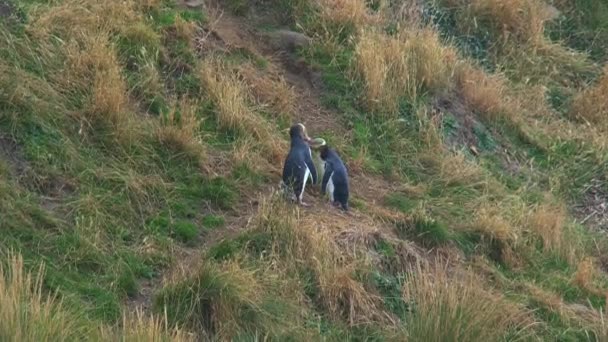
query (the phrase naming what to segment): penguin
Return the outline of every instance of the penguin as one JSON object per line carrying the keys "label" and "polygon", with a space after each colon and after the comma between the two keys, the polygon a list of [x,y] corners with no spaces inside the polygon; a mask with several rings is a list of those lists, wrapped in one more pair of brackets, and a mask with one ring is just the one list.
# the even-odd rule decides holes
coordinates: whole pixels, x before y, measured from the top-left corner
{"label": "penguin", "polygon": [[324,195],[329,191],[330,200],[332,204],[341,206],[344,211],[348,211],[349,209],[348,203],[349,195],[349,186],[347,170],[343,162],[335,150],[326,145],[325,145],[320,148],[320,156],[324,163],[324,173],[322,183],[322,194]]}
{"label": "penguin", "polygon": [[312,157],[312,153],[309,144],[311,140],[307,135],[305,126],[299,123],[292,126],[289,132],[291,141],[290,150],[286,158],[284,165],[281,186],[285,189],[291,192],[291,197],[296,199],[298,203],[303,206],[309,206],[303,200],[303,196],[306,184],[311,177],[312,183],[316,185],[318,175]]}

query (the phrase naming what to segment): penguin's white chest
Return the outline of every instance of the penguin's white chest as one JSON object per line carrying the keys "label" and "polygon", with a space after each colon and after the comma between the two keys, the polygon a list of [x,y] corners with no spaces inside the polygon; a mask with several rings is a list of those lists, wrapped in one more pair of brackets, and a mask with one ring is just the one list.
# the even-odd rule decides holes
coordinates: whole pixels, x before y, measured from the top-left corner
{"label": "penguin's white chest", "polygon": [[309,178],[311,178],[311,173],[308,167],[306,165],[305,167],[304,176],[302,182],[302,187],[301,192],[298,196],[299,199],[302,200],[305,189],[307,183]]}
{"label": "penguin's white chest", "polygon": [[333,181],[333,171],[329,178],[329,180],[327,184],[327,190],[329,194],[331,202],[334,202],[334,193],[335,187]]}

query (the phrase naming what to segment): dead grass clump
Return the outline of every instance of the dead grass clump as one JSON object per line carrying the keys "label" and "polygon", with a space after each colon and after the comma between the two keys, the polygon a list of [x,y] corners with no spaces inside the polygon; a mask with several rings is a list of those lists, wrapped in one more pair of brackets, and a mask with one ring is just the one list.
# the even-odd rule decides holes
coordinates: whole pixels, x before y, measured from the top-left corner
{"label": "dead grass clump", "polygon": [[[495,205],[482,204],[480,208],[475,211],[475,219],[471,227],[472,230],[480,234],[488,242],[487,246],[490,250],[486,251],[490,256],[501,261],[506,265],[512,268],[519,268],[522,264],[520,253],[517,253],[521,236],[521,231],[520,227],[514,224],[504,216],[506,203],[501,203],[501,206]],[[511,208],[511,212],[515,209]]]}
{"label": "dead grass clump", "polygon": [[379,297],[371,293],[364,287],[362,283],[353,279],[354,273],[362,271],[354,264],[345,266],[331,265],[327,264],[317,269],[319,280],[320,296],[323,304],[335,319],[346,319],[351,326],[386,320],[388,316],[383,314],[381,308],[381,302]]}
{"label": "dead grass clump", "polygon": [[604,129],[608,128],[608,96],[605,95],[608,94],[608,67],[605,67],[603,74],[598,80],[595,85],[589,87],[581,91],[573,100],[570,112],[571,116],[578,119],[583,120],[590,124],[597,125]]}
{"label": "dead grass clump", "polygon": [[91,42],[87,49],[82,50],[72,55],[67,55],[70,65],[68,69],[56,75],[57,83],[66,85],[66,89],[71,89],[71,93],[77,96],[84,96],[88,98],[88,102],[83,109],[75,112],[80,120],[84,122],[84,127],[91,127],[90,133],[101,124],[109,128],[118,138],[124,138],[134,133],[133,126],[133,119],[127,108],[128,94],[126,83],[122,75],[122,70],[113,47],[107,39],[99,39],[99,41]]}
{"label": "dead grass clump", "polygon": [[276,136],[272,134],[272,128],[268,122],[261,116],[254,112],[247,103],[248,93],[248,87],[238,76],[238,75],[224,65],[221,61],[214,59],[208,59],[201,64],[199,75],[203,84],[216,107],[217,120],[222,128],[235,131],[244,137],[249,136],[255,139],[256,143],[263,147],[264,152],[268,153],[271,160],[276,161],[283,157],[282,153],[286,148],[285,143]]}
{"label": "dead grass clump", "polygon": [[456,153],[452,153],[443,156],[439,156],[439,180],[447,186],[465,185],[468,186],[479,187],[486,188],[487,183],[482,170],[478,165],[468,160],[466,156],[461,152]]}
{"label": "dead grass clump", "polygon": [[504,69],[511,81],[527,84],[537,84],[546,85],[552,83],[557,83],[572,88],[580,88],[590,76],[601,72],[601,68],[590,60],[587,54],[568,48],[558,43],[544,40],[531,47],[515,43],[504,46],[496,60]]}
{"label": "dead grass clump", "polygon": [[297,96],[293,88],[287,84],[283,77],[279,75],[263,74],[256,70],[254,66],[248,63],[240,66],[239,73],[245,80],[251,88],[254,98],[258,105],[268,107],[272,110],[272,114],[282,119],[286,120],[290,120],[295,110],[295,100]]}
{"label": "dead grass clump", "polygon": [[126,109],[128,101],[126,83],[122,75],[122,69],[111,37],[115,33],[137,21],[139,17],[129,3],[115,0],[100,2],[81,0],[73,0],[54,6],[39,8],[33,12],[31,24],[27,26],[27,31],[38,40],[40,59],[49,65],[49,80],[78,107],[75,111],[83,127],[100,128],[95,126],[100,123],[110,128],[111,132],[122,138],[130,135],[136,130],[131,127],[132,120]]}
{"label": "dead grass clump", "polygon": [[570,304],[566,303],[559,294],[539,287],[533,284],[525,283],[522,288],[532,296],[532,300],[536,302],[540,305],[557,314],[566,325],[583,327],[593,329],[597,333],[605,335],[606,331],[605,317],[603,312],[578,303]]}
{"label": "dead grass clump", "polygon": [[199,105],[195,102],[190,102],[186,100],[181,100],[179,104],[175,104],[166,116],[161,117],[161,125],[157,132],[159,140],[164,144],[178,152],[182,152],[199,160],[201,156],[205,153],[204,145],[199,134],[200,125],[200,121],[197,117],[196,111]]}
{"label": "dead grass clump", "polygon": [[136,6],[139,10],[149,10],[154,9],[159,7],[162,1],[160,0],[136,0],[134,1]]}
{"label": "dead grass clump", "polygon": [[106,117],[117,128],[124,123],[123,119],[125,115],[124,111],[127,102],[126,93],[127,95],[126,85],[121,73],[121,69],[118,63],[114,49],[111,47],[102,48],[100,44],[91,51],[89,56],[82,56],[86,58],[90,58],[89,65],[95,67],[91,105],[90,110],[92,115],[100,115]]}
{"label": "dead grass clump", "polygon": [[503,41],[513,40],[524,43],[537,43],[544,39],[544,24],[553,17],[552,13],[544,2],[539,0],[474,0],[470,1],[452,0],[447,1],[460,6],[461,18],[459,21],[467,30],[471,31],[481,27],[488,29],[497,38],[502,38]]}
{"label": "dead grass clump", "polygon": [[159,342],[163,341],[186,342],[193,342],[196,340],[194,334],[187,333],[177,328],[170,328],[166,319],[162,319],[152,316],[147,316],[139,309],[133,314],[128,314],[123,316],[122,326],[120,331],[115,334],[112,332],[105,332],[104,340],[119,340],[125,342]]}
{"label": "dead grass clump", "polygon": [[316,0],[316,3],[320,10],[320,14],[321,18],[325,23],[340,27],[340,31],[347,29],[354,30],[356,31],[378,22],[379,20],[378,16],[371,13],[365,1],[361,0]]}
{"label": "dead grass clump", "polygon": [[33,276],[25,271],[23,258],[19,255],[10,253],[0,264],[0,340],[7,341],[70,341],[95,339],[96,329],[95,325],[87,325],[75,314],[68,311],[54,295],[46,295],[43,291],[43,267],[40,268],[37,276]]}
{"label": "dead grass clump", "polygon": [[576,271],[572,279],[572,283],[576,285],[582,289],[590,293],[600,296],[604,296],[606,293],[600,289],[594,284],[594,280],[597,274],[598,270],[592,257],[586,257],[578,263]]}
{"label": "dead grass clump", "polygon": [[[352,325],[374,322],[388,322],[387,317],[383,312],[378,297],[366,289],[362,282],[356,279],[356,273],[360,275],[365,273],[370,267],[369,263],[355,255],[342,253],[342,249],[331,233],[331,228],[336,224],[342,227],[348,224],[347,219],[339,223],[335,223],[335,215],[327,216],[320,214],[313,220],[298,220],[298,211],[292,211],[283,200],[277,197],[263,200],[258,214],[252,222],[257,232],[263,232],[270,235],[270,256],[287,267],[293,269],[302,269],[313,272],[314,280],[319,291],[314,299],[319,301],[333,318],[337,320],[345,319]],[[355,250],[355,245],[342,248]]]}
{"label": "dead grass clump", "polygon": [[356,76],[362,83],[364,88],[364,101],[368,108],[378,114],[389,116],[394,116],[398,111],[400,102],[403,98],[414,99],[423,91],[437,92],[448,87],[457,57],[455,50],[442,44],[436,32],[429,29],[414,29],[403,31],[399,36],[390,36],[370,30],[365,31],[358,40],[355,50],[354,72]]}
{"label": "dead grass clump", "polygon": [[232,335],[245,328],[243,325],[247,323],[243,316],[247,310],[259,311],[258,307],[262,300],[262,288],[255,275],[254,271],[241,268],[236,262],[230,262],[223,265],[218,265],[211,263],[203,263],[196,275],[173,284],[168,284],[159,295],[156,301],[157,311],[165,311],[171,324],[184,324],[202,334],[215,334],[229,339]]}
{"label": "dead grass clump", "polygon": [[464,272],[458,277],[451,277],[447,267],[441,263],[424,270],[420,267],[414,272],[409,272],[408,281],[404,286],[403,297],[408,303],[412,303],[413,311],[408,317],[406,322],[410,340],[439,341],[497,341],[502,339],[508,331],[513,330],[519,335],[523,335],[532,321],[531,315],[518,305],[510,302],[497,293],[490,293],[483,288],[479,279],[470,272]]}
{"label": "dead grass clump", "polygon": [[483,207],[475,214],[476,218],[473,229],[492,239],[508,244],[514,244],[519,238],[518,230],[514,227],[496,211],[496,208]]}
{"label": "dead grass clump", "polygon": [[509,122],[518,122],[520,114],[517,104],[508,96],[507,89],[507,85],[505,79],[497,75],[489,75],[477,68],[465,64],[458,68],[456,72],[456,84],[467,105],[484,119],[488,121],[505,120]]}
{"label": "dead grass clump", "polygon": [[547,252],[552,252],[574,265],[578,257],[578,246],[580,237],[576,234],[573,234],[567,226],[566,217],[566,210],[563,205],[556,206],[554,205],[546,204],[537,207],[527,218],[527,224],[529,228],[534,234],[540,238],[543,248]]}
{"label": "dead grass clump", "polygon": [[198,28],[196,23],[185,20],[181,16],[177,15],[174,22],[173,27],[175,31],[176,37],[188,42],[191,46],[193,45],[195,36]]}
{"label": "dead grass clump", "polygon": [[100,32],[118,31],[139,19],[139,16],[132,5],[131,1],[111,0],[101,2],[92,0],[68,0],[54,6],[47,7],[43,6],[33,9],[30,14],[33,19],[26,29],[34,36],[40,38],[47,38],[53,35],[61,38],[66,41],[70,38],[83,39],[94,36]]}

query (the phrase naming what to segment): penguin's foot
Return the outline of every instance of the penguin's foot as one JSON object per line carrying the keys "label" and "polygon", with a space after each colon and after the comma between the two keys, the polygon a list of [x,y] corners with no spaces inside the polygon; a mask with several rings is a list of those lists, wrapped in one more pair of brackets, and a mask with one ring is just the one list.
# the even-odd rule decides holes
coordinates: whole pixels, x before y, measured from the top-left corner
{"label": "penguin's foot", "polygon": [[310,207],[310,204],[306,203],[302,200],[300,199],[298,202],[298,204],[304,207]]}

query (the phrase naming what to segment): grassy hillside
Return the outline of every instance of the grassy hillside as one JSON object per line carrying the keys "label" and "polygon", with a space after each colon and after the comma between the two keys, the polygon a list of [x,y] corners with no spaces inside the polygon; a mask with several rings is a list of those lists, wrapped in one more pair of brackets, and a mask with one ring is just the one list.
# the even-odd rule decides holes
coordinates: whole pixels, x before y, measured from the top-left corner
{"label": "grassy hillside", "polygon": [[[419,1],[271,0],[181,1],[171,0],[0,0],[0,336],[0,340],[56,340],[187,341],[195,340],[462,341],[608,341],[608,326],[605,321],[608,285],[608,185],[608,5],[598,0],[423,0]],[[331,208],[316,185],[305,193],[311,208],[294,207],[275,194],[288,144],[288,128],[295,122],[304,122],[311,136],[324,138],[342,155],[351,175],[351,214]]]}

